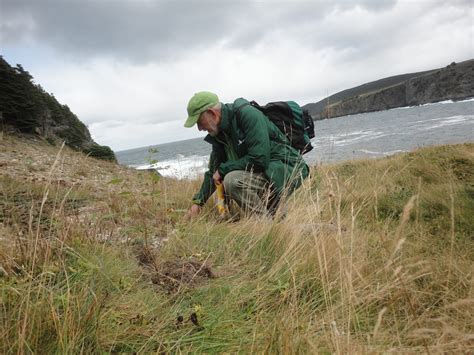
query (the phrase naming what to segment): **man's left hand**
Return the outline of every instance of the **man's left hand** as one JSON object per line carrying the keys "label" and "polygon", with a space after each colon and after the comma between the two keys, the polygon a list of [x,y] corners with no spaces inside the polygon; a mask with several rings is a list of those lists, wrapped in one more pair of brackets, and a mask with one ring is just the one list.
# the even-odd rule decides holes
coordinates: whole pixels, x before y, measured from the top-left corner
{"label": "man's left hand", "polygon": [[214,183],[217,185],[220,185],[222,182],[222,178],[218,170],[217,169],[213,176]]}

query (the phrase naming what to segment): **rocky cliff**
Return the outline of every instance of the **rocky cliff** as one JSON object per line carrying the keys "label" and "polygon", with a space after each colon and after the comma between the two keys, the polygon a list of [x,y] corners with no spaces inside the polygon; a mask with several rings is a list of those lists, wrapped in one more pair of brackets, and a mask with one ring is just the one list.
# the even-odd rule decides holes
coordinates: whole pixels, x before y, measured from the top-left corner
{"label": "rocky cliff", "polygon": [[[410,74],[407,79],[393,85],[351,96],[347,95],[335,102],[327,99],[322,100],[318,103],[304,106],[309,109],[314,119],[322,119],[366,112],[380,111],[398,107],[417,105],[448,100],[459,100],[474,97],[474,59],[458,63],[452,63],[444,68],[426,72]],[[403,78],[401,76],[391,78]]]}

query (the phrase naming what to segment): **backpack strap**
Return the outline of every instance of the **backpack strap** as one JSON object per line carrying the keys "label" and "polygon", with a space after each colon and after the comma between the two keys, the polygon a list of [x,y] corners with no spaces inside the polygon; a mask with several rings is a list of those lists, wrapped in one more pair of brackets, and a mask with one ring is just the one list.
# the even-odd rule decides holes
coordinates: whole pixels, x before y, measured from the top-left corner
{"label": "backpack strap", "polygon": [[241,109],[246,106],[252,104],[248,102],[247,102],[243,104],[242,104],[235,109],[234,112],[236,115],[237,123],[239,127],[240,125]]}
{"label": "backpack strap", "polygon": [[236,114],[237,118],[237,123],[240,125],[241,109],[244,107],[249,105],[258,109],[259,109],[260,106],[256,101],[252,100],[252,101],[242,104],[235,109],[234,112]]}
{"label": "backpack strap", "polygon": [[240,116],[240,112],[242,108],[246,106],[251,104],[252,103],[247,103],[249,102],[245,103],[237,107],[236,111],[235,109],[235,113],[236,113],[239,118]]}

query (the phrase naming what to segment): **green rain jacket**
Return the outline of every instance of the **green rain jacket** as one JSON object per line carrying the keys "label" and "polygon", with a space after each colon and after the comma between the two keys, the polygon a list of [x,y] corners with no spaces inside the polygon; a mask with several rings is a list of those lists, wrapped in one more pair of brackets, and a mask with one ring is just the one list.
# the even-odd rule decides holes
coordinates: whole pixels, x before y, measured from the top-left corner
{"label": "green rain jacket", "polygon": [[[209,170],[205,173],[204,180],[199,191],[193,198],[193,203],[203,205],[216,189],[212,177],[217,169],[223,178],[228,173],[235,170],[243,170],[263,173],[268,180],[277,200],[285,190],[288,195],[296,189],[309,174],[309,169],[299,152],[291,146],[285,135],[258,109],[248,104],[247,100],[239,98],[232,104],[221,104],[221,121],[219,127],[220,131],[218,135],[214,137],[207,135],[204,140],[213,145],[209,163]],[[236,113],[240,107],[240,116]]]}

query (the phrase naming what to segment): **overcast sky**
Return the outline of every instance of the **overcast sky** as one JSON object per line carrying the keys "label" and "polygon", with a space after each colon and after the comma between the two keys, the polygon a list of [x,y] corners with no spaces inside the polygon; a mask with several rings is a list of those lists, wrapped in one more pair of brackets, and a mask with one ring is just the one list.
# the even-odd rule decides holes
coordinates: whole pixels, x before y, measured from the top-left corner
{"label": "overcast sky", "polygon": [[201,136],[195,128],[183,128],[188,100],[195,92],[205,90],[217,93],[222,102],[231,102],[239,96],[262,102],[293,99],[302,105],[318,101],[326,96],[351,87],[388,76],[442,67],[454,61],[458,62],[474,58],[474,0],[434,0],[282,1],[239,1],[82,0],[0,0],[0,53],[11,65],[22,64],[43,88],[69,107],[89,128],[94,139],[100,144],[108,145],[117,151]]}

